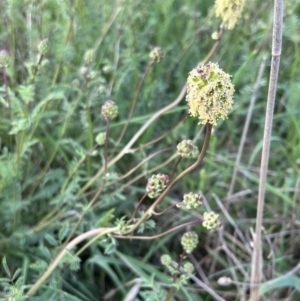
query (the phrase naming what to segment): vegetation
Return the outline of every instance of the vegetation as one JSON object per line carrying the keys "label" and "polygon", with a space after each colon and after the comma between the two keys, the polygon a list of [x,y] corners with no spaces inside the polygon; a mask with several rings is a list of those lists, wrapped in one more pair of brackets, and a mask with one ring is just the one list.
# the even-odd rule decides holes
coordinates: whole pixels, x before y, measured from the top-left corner
{"label": "vegetation", "polygon": [[[300,300],[299,260],[300,256],[299,232],[300,148],[299,98],[300,24],[300,0],[285,0],[283,24],[283,45],[276,94],[266,188],[259,203],[261,157],[265,146],[264,131],[272,51],[273,1],[215,1],[192,1],[166,0],[162,1],[122,0],[107,1],[3,0],[0,4],[0,216],[1,220],[0,255],[2,262],[0,269],[0,300],[65,300],[69,301],[124,300],[128,301],[177,300],[203,301],[220,300],[250,300],[272,300]],[[262,208],[262,227],[255,232],[258,202]],[[213,116],[209,101],[203,105],[209,94],[218,106],[217,116]],[[262,265],[257,261],[253,250],[261,252]],[[221,5],[236,4],[222,14]],[[251,276],[255,266],[259,277]],[[234,18],[228,13],[237,8]],[[197,96],[202,99],[200,108]]]}

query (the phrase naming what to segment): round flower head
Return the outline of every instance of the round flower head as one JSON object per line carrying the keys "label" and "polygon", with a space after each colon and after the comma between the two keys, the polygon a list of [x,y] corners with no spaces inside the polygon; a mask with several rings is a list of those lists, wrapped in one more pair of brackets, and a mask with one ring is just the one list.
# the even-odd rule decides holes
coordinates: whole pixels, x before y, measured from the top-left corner
{"label": "round flower head", "polygon": [[191,192],[190,193],[184,194],[183,200],[184,206],[185,204],[186,209],[190,210],[191,209],[196,209],[203,203],[203,199],[200,194]]}
{"label": "round flower head", "polygon": [[183,247],[183,248],[188,254],[192,252],[197,246],[198,242],[198,236],[195,232],[191,231],[192,232],[187,232],[182,236],[181,243]]}
{"label": "round flower head", "polygon": [[188,262],[184,263],[183,267],[184,269],[188,274],[192,274],[194,271],[194,267],[192,263]]}
{"label": "round flower head", "polygon": [[0,68],[7,68],[9,66],[10,62],[10,57],[7,51],[5,50],[1,50],[0,53]]}
{"label": "round flower head", "polygon": [[160,62],[163,56],[163,52],[161,48],[160,47],[156,47],[150,52],[149,56],[151,60],[151,61],[156,62]]}
{"label": "round flower head", "polygon": [[193,158],[197,157],[198,153],[198,149],[197,148],[191,140],[184,140],[178,144],[177,147],[177,151],[180,156],[186,158]]}
{"label": "round flower head", "polygon": [[221,226],[221,220],[219,214],[217,214],[214,212],[205,212],[203,216],[203,224],[202,222],[203,227],[204,227],[209,230],[215,230]]}
{"label": "round flower head", "polygon": [[118,106],[111,100],[107,100],[102,107],[102,112],[101,110],[102,115],[105,119],[109,119],[111,120],[116,118],[118,114]]}
{"label": "round flower head", "polygon": [[47,38],[45,39],[44,39],[41,41],[40,42],[38,45],[38,51],[40,55],[44,55],[48,52],[49,48],[49,43]]}
{"label": "round flower head", "polygon": [[216,11],[215,12],[217,17],[220,16],[227,27],[229,29],[233,29],[236,24],[242,13],[245,1],[246,0],[216,0],[215,3],[215,7]]}
{"label": "round flower head", "polygon": [[205,65],[200,65],[190,72],[187,81],[187,94],[186,98],[189,108],[189,113],[194,117],[198,117],[200,121],[199,123],[204,124],[209,123],[213,125],[216,125],[218,119],[226,119],[229,111],[232,108],[233,100],[234,87],[231,82],[229,75],[219,68],[218,64],[214,63],[209,63]]}
{"label": "round flower head", "polygon": [[89,49],[85,52],[84,56],[84,60],[85,64],[89,65],[94,61],[95,57],[95,50],[93,49]]}
{"label": "round flower head", "polygon": [[100,146],[105,144],[106,137],[106,133],[104,132],[99,133],[96,137],[95,140]]}
{"label": "round flower head", "polygon": [[169,176],[167,175],[162,174],[158,174],[156,175],[152,175],[148,180],[148,182],[146,188],[147,193],[148,191],[148,196],[151,198],[155,198],[159,196],[161,193],[166,187],[169,181]]}
{"label": "round flower head", "polygon": [[163,254],[160,259],[160,260],[162,264],[162,265],[166,266],[170,265],[172,261],[171,257],[167,254]]}

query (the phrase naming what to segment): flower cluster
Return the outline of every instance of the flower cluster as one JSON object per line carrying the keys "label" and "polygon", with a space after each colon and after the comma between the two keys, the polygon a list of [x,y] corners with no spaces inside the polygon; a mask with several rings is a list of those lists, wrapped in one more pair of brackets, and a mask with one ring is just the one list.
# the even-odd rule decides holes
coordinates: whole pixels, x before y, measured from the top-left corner
{"label": "flower cluster", "polygon": [[163,56],[163,52],[161,48],[160,47],[156,47],[150,52],[149,56],[151,60],[151,61],[156,62],[160,62]]}
{"label": "flower cluster", "polygon": [[148,180],[148,182],[146,188],[147,193],[150,198],[154,198],[158,197],[165,188],[166,188],[169,181],[169,176],[164,174],[158,173],[160,174],[152,175]]}
{"label": "flower cluster", "polygon": [[188,254],[192,252],[197,246],[198,242],[198,236],[195,232],[191,231],[192,232],[187,232],[183,235],[181,239],[181,243],[183,247],[183,248]]}
{"label": "flower cluster", "polygon": [[196,146],[194,145],[193,141],[189,140],[184,140],[178,144],[177,147],[177,151],[180,156],[184,158],[196,158],[198,155],[198,150]]}
{"label": "flower cluster", "polygon": [[190,210],[191,209],[196,209],[203,203],[203,199],[201,195],[197,193],[189,192],[191,193],[188,193],[184,194],[183,198],[183,202],[186,208],[186,209]]}
{"label": "flower cluster", "polygon": [[215,3],[215,7],[216,11],[215,12],[217,17],[219,16],[222,18],[223,22],[227,27],[229,29],[233,29],[237,22],[240,17],[241,17],[245,2],[245,0],[216,0]]}
{"label": "flower cluster", "polygon": [[96,141],[99,146],[100,144],[100,146],[105,144],[106,137],[106,133],[104,132],[99,133],[96,137],[95,140]]}
{"label": "flower cluster", "polygon": [[203,216],[203,224],[202,222],[203,227],[204,227],[209,230],[215,230],[221,226],[221,220],[219,214],[217,214],[214,212],[205,212]]}
{"label": "flower cluster", "polygon": [[234,87],[231,82],[229,75],[219,68],[218,64],[214,63],[209,63],[205,65],[200,65],[189,73],[187,81],[187,95],[186,99],[189,107],[189,113],[194,117],[198,117],[201,124],[209,123],[213,125],[216,125],[218,119],[223,119],[227,118],[228,112],[232,108],[233,100]]}
{"label": "flower cluster", "polygon": [[118,106],[111,100],[107,100],[102,107],[102,112],[101,110],[102,115],[105,119],[109,119],[111,120],[116,118],[118,114]]}
{"label": "flower cluster", "polygon": [[40,55],[44,55],[48,52],[49,48],[49,43],[47,38],[39,42],[38,47],[38,51]]}
{"label": "flower cluster", "polygon": [[7,68],[9,66],[10,62],[10,58],[9,53],[5,50],[1,50],[0,53],[0,68]]}

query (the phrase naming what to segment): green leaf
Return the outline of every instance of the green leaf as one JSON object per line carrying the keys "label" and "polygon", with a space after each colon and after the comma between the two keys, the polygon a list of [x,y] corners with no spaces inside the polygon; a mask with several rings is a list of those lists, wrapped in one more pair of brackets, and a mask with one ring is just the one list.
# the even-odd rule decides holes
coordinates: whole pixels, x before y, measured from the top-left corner
{"label": "green leaf", "polygon": [[11,274],[7,264],[6,257],[3,257],[2,262],[3,267],[8,277],[11,278]]}
{"label": "green leaf", "polygon": [[280,277],[277,281],[276,279],[267,283],[263,284],[260,288],[260,296],[261,296],[272,290],[281,288],[286,287],[291,287],[295,289],[300,292],[300,278],[293,275],[292,276],[282,277]]}

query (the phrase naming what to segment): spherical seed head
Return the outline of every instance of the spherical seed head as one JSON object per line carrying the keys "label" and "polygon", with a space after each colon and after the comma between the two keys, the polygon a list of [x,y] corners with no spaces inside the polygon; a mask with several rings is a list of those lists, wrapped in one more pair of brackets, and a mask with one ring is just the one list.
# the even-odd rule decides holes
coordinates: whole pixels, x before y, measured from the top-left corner
{"label": "spherical seed head", "polygon": [[1,50],[0,53],[0,68],[7,68],[9,66],[10,62],[10,58],[9,53],[5,50]]}
{"label": "spherical seed head", "polygon": [[184,140],[178,144],[177,147],[177,151],[180,156],[186,158],[193,158],[198,154],[198,150],[196,146],[194,145],[193,141],[189,140]]}
{"label": "spherical seed head", "polygon": [[93,49],[89,49],[85,52],[84,57],[84,63],[88,65],[89,65],[94,61],[95,57],[95,50]]}
{"label": "spherical seed head", "polygon": [[197,246],[198,242],[198,236],[195,232],[191,231],[192,232],[187,232],[182,236],[181,243],[183,247],[183,248],[188,254],[192,252]]}
{"label": "spherical seed head", "polygon": [[191,274],[194,272],[194,267],[192,263],[188,262],[184,263],[183,267],[186,272],[186,273]]}
{"label": "spherical seed head", "polygon": [[102,107],[102,112],[101,110],[102,115],[105,119],[109,119],[112,120],[116,118],[118,114],[118,106],[111,100],[107,100]]}
{"label": "spherical seed head", "polygon": [[189,108],[189,113],[194,117],[198,117],[200,121],[199,123],[204,124],[209,123],[216,126],[218,119],[226,119],[229,111],[232,108],[233,100],[234,87],[231,82],[229,75],[219,68],[218,64],[214,63],[209,63],[205,65],[200,65],[190,72],[187,81],[187,94],[186,98]]}
{"label": "spherical seed head", "polygon": [[162,264],[162,265],[167,266],[169,266],[170,265],[172,261],[171,257],[167,254],[163,254],[160,259],[160,260]]}
{"label": "spherical seed head", "polygon": [[223,22],[226,26],[229,29],[233,29],[235,26],[239,18],[241,17],[245,2],[245,0],[216,0],[215,3],[215,12],[217,17],[219,16],[221,17]]}
{"label": "spherical seed head", "polygon": [[208,230],[215,230],[221,226],[221,219],[219,215],[214,212],[205,212],[203,216],[203,220],[202,225]]}
{"label": "spherical seed head", "polygon": [[44,55],[48,52],[49,48],[49,43],[47,38],[39,42],[38,47],[38,51],[40,55]]}
{"label": "spherical seed head", "polygon": [[158,197],[165,188],[166,188],[169,181],[169,176],[164,174],[158,173],[160,174],[153,175],[149,178],[147,183],[146,190],[150,198],[154,198]]}
{"label": "spherical seed head", "polygon": [[184,194],[183,198],[183,202],[186,208],[186,209],[190,210],[191,209],[197,209],[203,203],[203,199],[201,195],[197,193],[189,192],[191,193]]}
{"label": "spherical seed head", "polygon": [[96,137],[95,140],[100,146],[105,144],[106,137],[106,133],[104,132],[99,133]]}
{"label": "spherical seed head", "polygon": [[160,47],[156,47],[150,52],[149,56],[151,60],[151,61],[159,63],[163,57],[163,52],[161,48]]}

